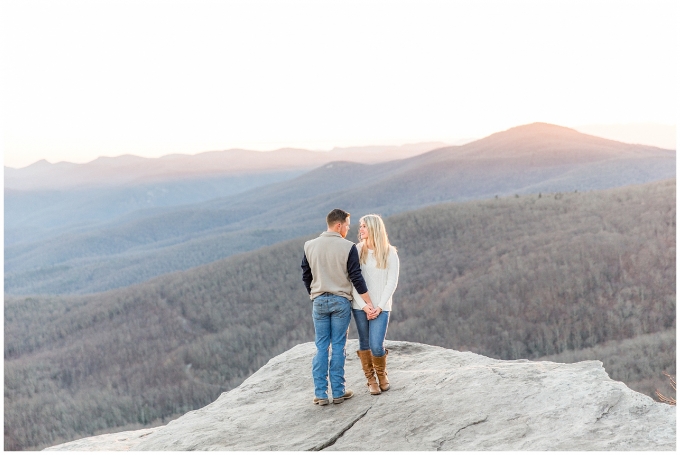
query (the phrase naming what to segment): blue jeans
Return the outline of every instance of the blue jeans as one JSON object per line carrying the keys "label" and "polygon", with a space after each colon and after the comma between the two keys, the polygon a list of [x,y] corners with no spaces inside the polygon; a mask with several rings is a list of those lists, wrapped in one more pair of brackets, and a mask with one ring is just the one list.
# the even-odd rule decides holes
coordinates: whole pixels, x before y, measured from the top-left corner
{"label": "blue jeans", "polygon": [[[330,372],[330,380],[333,397],[338,398],[345,394],[345,383],[344,372],[346,352],[345,348],[348,330],[351,318],[351,303],[347,298],[328,293],[316,297],[313,301],[313,309],[312,313],[315,331],[315,341],[317,352],[312,362],[312,372],[315,388],[315,397],[327,399],[328,379]],[[329,366],[329,346],[333,347]]]}
{"label": "blue jeans", "polygon": [[366,350],[370,349],[373,356],[378,357],[385,355],[384,342],[389,320],[389,311],[383,311],[374,319],[368,320],[366,313],[362,310],[353,309],[354,317],[359,339],[359,350]]}

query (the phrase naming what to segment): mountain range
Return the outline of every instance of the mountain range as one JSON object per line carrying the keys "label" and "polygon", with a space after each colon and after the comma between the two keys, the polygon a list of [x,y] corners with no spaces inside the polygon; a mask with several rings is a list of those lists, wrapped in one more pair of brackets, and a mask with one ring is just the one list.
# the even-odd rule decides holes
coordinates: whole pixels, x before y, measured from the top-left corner
{"label": "mountain range", "polygon": [[[388,331],[388,340],[414,341],[501,359],[601,360],[612,378],[652,397],[656,387],[671,396],[663,371],[675,374],[675,282],[676,182],[672,179],[600,191],[531,194],[431,205],[385,218],[391,242],[398,248],[401,270]],[[302,244],[316,233],[231,256],[202,266],[161,276],[140,284],[90,295],[4,297],[5,449],[34,449],[95,434],[156,426],[214,401],[220,394],[235,387],[278,354],[313,338],[310,301],[301,279]],[[356,221],[348,237],[357,238]]]}
{"label": "mountain range", "polygon": [[245,150],[230,150],[189,155],[170,155],[153,159],[127,155],[112,158],[102,157],[85,164],[61,162],[53,164],[43,160],[21,169],[5,168],[5,245],[34,241],[63,233],[76,231],[138,211],[196,203],[239,193],[263,185],[290,179],[325,163],[343,158],[363,163],[372,163],[416,155],[446,145],[441,143],[419,143],[399,146],[381,146],[337,148],[327,152],[318,152],[296,149],[282,149],[270,152],[260,152]]}
{"label": "mountain range", "polygon": [[369,164],[340,161],[328,163],[297,176],[224,197],[182,206],[158,207],[126,213],[111,220],[32,240],[25,238],[5,246],[5,293],[17,295],[42,293],[57,294],[88,293],[123,287],[174,271],[183,270],[298,236],[324,230],[324,215],[334,207],[343,207],[355,216],[367,213],[378,213],[385,216],[446,201],[462,201],[499,196],[597,190],[675,177],[675,151],[622,143],[580,133],[572,129],[541,123],[512,128],[464,145],[440,148],[407,158]]}
{"label": "mountain range", "polygon": [[239,175],[313,168],[328,162],[343,159],[365,163],[371,163],[414,156],[447,145],[439,142],[428,142],[398,146],[375,146],[335,148],[328,152],[320,152],[301,149],[287,148],[266,152],[238,149],[200,153],[193,155],[172,154],[156,158],[147,158],[131,155],[112,157],[101,157],[84,164],[61,162],[52,164],[43,159],[27,167],[17,169],[5,166],[5,188],[17,190],[61,190],[77,187],[109,187],[124,184],[136,184],[204,176]]}

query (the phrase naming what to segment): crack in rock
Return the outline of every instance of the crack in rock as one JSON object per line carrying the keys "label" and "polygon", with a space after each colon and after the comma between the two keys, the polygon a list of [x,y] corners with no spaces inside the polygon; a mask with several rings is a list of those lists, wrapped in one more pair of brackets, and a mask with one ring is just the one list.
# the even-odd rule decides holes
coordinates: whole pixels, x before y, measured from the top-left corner
{"label": "crack in rock", "polygon": [[539,390],[538,392],[534,392],[534,393],[523,397],[522,400],[523,401],[528,400],[526,399],[532,398],[540,394],[541,393]]}
{"label": "crack in rock", "polygon": [[610,412],[621,400],[622,399],[622,395],[619,395],[619,396],[615,403],[614,403],[610,405],[601,413],[599,417],[597,417],[595,422],[597,422]]}
{"label": "crack in rock", "polygon": [[604,416],[608,414],[610,410],[614,407],[614,405],[610,405],[610,406],[606,408],[600,416],[596,418],[596,422],[603,418]]}
{"label": "crack in rock", "polygon": [[472,426],[486,422],[489,416],[485,416],[483,419],[473,422],[457,430],[455,434],[449,439],[444,439],[440,442],[438,448],[437,446],[436,451],[441,451],[442,446],[447,442],[452,441],[456,437],[458,433],[467,428]]}
{"label": "crack in rock", "polygon": [[444,378],[443,378],[434,385],[436,386],[440,384],[445,381],[446,381],[451,378],[454,374],[451,374],[444,376]]}
{"label": "crack in rock", "polygon": [[314,447],[306,450],[309,451],[320,451],[335,444],[339,438],[340,438],[351,428],[360,420],[363,418],[372,407],[372,405],[364,411],[364,412],[351,422],[343,428],[327,441]]}
{"label": "crack in rock", "polygon": [[491,367],[491,371],[496,374],[502,378],[505,378],[505,374],[504,373],[499,371],[495,368]]}

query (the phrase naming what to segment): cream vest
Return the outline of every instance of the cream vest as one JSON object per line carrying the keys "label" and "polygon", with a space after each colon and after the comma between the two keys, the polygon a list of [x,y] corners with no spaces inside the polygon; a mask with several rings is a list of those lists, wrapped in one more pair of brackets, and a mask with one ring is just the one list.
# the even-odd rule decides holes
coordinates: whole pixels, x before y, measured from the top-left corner
{"label": "cream vest", "polygon": [[348,274],[347,266],[350,250],[354,244],[350,241],[345,239],[338,233],[325,231],[318,238],[305,242],[304,251],[313,276],[310,297],[312,299],[326,292],[344,297],[351,301],[353,286]]}

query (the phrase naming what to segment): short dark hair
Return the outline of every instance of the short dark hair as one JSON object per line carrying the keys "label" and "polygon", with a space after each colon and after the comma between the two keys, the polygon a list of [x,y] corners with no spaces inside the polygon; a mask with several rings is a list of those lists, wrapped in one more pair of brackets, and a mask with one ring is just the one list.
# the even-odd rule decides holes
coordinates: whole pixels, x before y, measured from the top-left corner
{"label": "short dark hair", "polygon": [[350,215],[351,214],[341,209],[336,208],[329,212],[326,218],[327,224],[330,227],[334,225],[339,222],[343,224]]}

